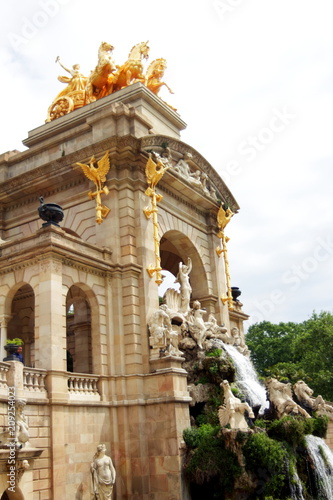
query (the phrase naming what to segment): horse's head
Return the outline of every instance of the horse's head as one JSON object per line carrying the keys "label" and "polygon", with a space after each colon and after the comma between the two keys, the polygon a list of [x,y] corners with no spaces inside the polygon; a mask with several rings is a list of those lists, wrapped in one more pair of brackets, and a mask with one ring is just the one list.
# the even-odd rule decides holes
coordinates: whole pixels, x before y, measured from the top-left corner
{"label": "horse's head", "polygon": [[99,51],[107,52],[115,50],[114,49],[114,47],[110,44],[106,42],[102,42],[99,48]]}
{"label": "horse's head", "polygon": [[150,49],[148,43],[150,42],[146,41],[148,42],[142,42],[140,46],[140,52],[142,56],[144,59],[148,59],[149,55],[149,51]]}

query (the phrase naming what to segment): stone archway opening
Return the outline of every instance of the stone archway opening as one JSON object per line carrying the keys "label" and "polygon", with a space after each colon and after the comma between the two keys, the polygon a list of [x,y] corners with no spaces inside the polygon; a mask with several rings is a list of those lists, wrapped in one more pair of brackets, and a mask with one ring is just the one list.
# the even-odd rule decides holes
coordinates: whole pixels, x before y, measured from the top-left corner
{"label": "stone archway opening", "polygon": [[201,301],[206,299],[208,295],[208,287],[206,273],[200,256],[194,244],[189,238],[179,231],[168,231],[162,236],[160,243],[161,266],[163,270],[168,272],[166,283],[161,286],[161,292],[158,293],[163,294],[166,284],[170,284],[172,288],[178,289],[174,284],[178,271],[180,262],[187,262],[188,257],[190,257],[192,262],[192,270],[190,275],[190,279],[192,290],[192,294],[191,301],[197,300]]}
{"label": "stone archway opening", "polygon": [[92,361],[91,308],[86,293],[79,287],[73,284],[68,292],[66,302],[66,327],[67,349],[67,371],[81,373],[92,373],[93,368]]}
{"label": "stone archway opening", "polygon": [[28,284],[24,284],[17,290],[12,299],[11,304],[10,315],[11,317],[8,323],[7,332],[7,339],[21,338],[24,341],[23,352],[24,361],[26,366],[35,367],[35,340],[34,336],[35,326],[35,296],[32,287]]}

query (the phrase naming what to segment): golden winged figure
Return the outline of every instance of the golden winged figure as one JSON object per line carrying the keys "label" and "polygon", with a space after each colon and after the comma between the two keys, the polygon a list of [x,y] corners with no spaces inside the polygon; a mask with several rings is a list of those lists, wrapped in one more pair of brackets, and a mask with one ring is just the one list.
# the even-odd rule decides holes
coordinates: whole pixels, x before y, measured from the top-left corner
{"label": "golden winged figure", "polygon": [[231,218],[234,214],[228,206],[225,210],[222,205],[221,205],[217,215],[217,223],[220,230],[219,234],[218,232],[218,237],[221,238],[222,236],[221,232],[222,233],[229,222]]}
{"label": "golden winged figure", "polygon": [[106,176],[110,168],[109,151],[107,151],[101,159],[97,163],[97,168],[93,165],[97,162],[93,155],[88,165],[77,162],[76,164],[81,167],[86,177],[94,182],[96,186],[97,191],[103,191],[102,185],[106,180]]}
{"label": "golden winged figure", "polygon": [[96,187],[96,191],[94,193],[89,191],[88,196],[92,199],[96,198],[96,212],[97,216],[96,221],[100,225],[111,210],[108,207],[101,204],[101,193],[108,194],[109,190],[107,186],[102,187],[102,183],[106,182],[106,176],[110,168],[109,151],[107,151],[101,159],[97,163],[97,168],[93,165],[97,162],[93,155],[90,161],[89,165],[77,162],[76,164],[81,167],[85,175],[88,179],[93,181]]}
{"label": "golden winged figure", "polygon": [[[155,187],[164,174],[167,169],[170,168],[170,165],[165,165],[159,157],[157,163],[153,160],[151,154],[150,154],[146,165],[145,172],[147,180],[149,187],[147,191],[150,193]],[[151,195],[146,192],[147,196]]]}

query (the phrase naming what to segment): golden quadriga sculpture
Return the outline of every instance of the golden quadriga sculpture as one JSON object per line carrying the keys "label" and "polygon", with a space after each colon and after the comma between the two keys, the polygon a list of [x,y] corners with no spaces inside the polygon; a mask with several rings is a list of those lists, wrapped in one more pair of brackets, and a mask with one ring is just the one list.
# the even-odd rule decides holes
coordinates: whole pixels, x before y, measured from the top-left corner
{"label": "golden quadriga sculpture", "polygon": [[166,60],[162,58],[157,59],[152,62],[144,74],[144,60],[148,59],[150,50],[148,42],[142,42],[132,47],[127,60],[122,66],[115,65],[112,55],[114,48],[110,43],[102,42],[98,51],[98,61],[96,66],[89,76],[84,76],[80,71],[80,67],[77,63],[70,69],[64,66],[58,56],[56,60],[64,70],[68,72],[70,76],[58,76],[59,81],[67,84],[66,88],[61,91],[53,101],[48,110],[46,122],[54,120],[101,98],[109,95],[136,82],[140,82],[147,86],[156,96],[163,85],[168,89],[170,93],[173,93],[166,83],[162,81],[166,67]]}

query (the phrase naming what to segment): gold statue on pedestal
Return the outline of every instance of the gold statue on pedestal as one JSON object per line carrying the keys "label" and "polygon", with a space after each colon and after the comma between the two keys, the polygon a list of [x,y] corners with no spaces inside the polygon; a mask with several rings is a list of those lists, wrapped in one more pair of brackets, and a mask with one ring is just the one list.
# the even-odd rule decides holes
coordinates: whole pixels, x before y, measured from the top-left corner
{"label": "gold statue on pedestal", "polygon": [[96,188],[95,192],[90,191],[87,195],[92,199],[96,198],[96,222],[100,225],[110,212],[109,208],[101,203],[101,194],[108,194],[109,190],[107,186],[101,186],[106,180],[106,175],[110,168],[109,151],[107,151],[101,159],[97,163],[98,167],[96,168],[94,165],[96,161],[94,156],[90,159],[89,165],[80,163],[75,163],[81,167],[86,177],[94,182]]}
{"label": "gold statue on pedestal", "polygon": [[217,236],[221,239],[222,244],[222,248],[218,247],[216,248],[216,252],[219,258],[223,252],[224,258],[225,267],[227,290],[227,297],[222,297],[221,299],[224,305],[228,301],[230,311],[233,310],[233,300],[232,296],[230,276],[227,249],[227,243],[230,239],[224,235],[224,230],[234,214],[226,203],[225,205],[221,205],[217,215],[217,222],[219,229]]}
{"label": "gold statue on pedestal", "polygon": [[153,219],[154,233],[153,233],[155,253],[155,268],[152,264],[146,269],[150,277],[153,277],[154,273],[156,273],[156,279],[155,281],[159,286],[163,280],[161,273],[162,269],[160,265],[161,262],[160,253],[158,232],[157,207],[157,203],[161,201],[163,197],[162,195],[156,193],[155,188],[167,169],[171,167],[168,164],[168,159],[163,159],[158,155],[155,154],[157,161],[156,163],[153,159],[150,153],[145,170],[148,186],[145,192],[145,194],[151,198],[151,208],[146,207],[143,211],[147,219],[153,215]]}
{"label": "gold statue on pedestal", "polygon": [[68,83],[67,87],[58,94],[49,107],[46,122],[52,121],[94,101],[109,95],[136,82],[141,82],[157,95],[162,85],[167,87],[171,94],[173,93],[166,83],[161,81],[166,67],[166,60],[161,58],[154,60],[149,66],[145,75],[143,61],[148,59],[150,49],[147,41],[139,43],[132,47],[126,62],[120,66],[116,65],[112,57],[112,53],[114,49],[112,45],[106,42],[102,42],[98,51],[98,62],[95,68],[88,77],[85,76],[80,73],[80,67],[77,63],[70,69],[66,68],[60,61],[59,57],[55,60],[72,76],[59,76],[58,79],[63,83]]}

